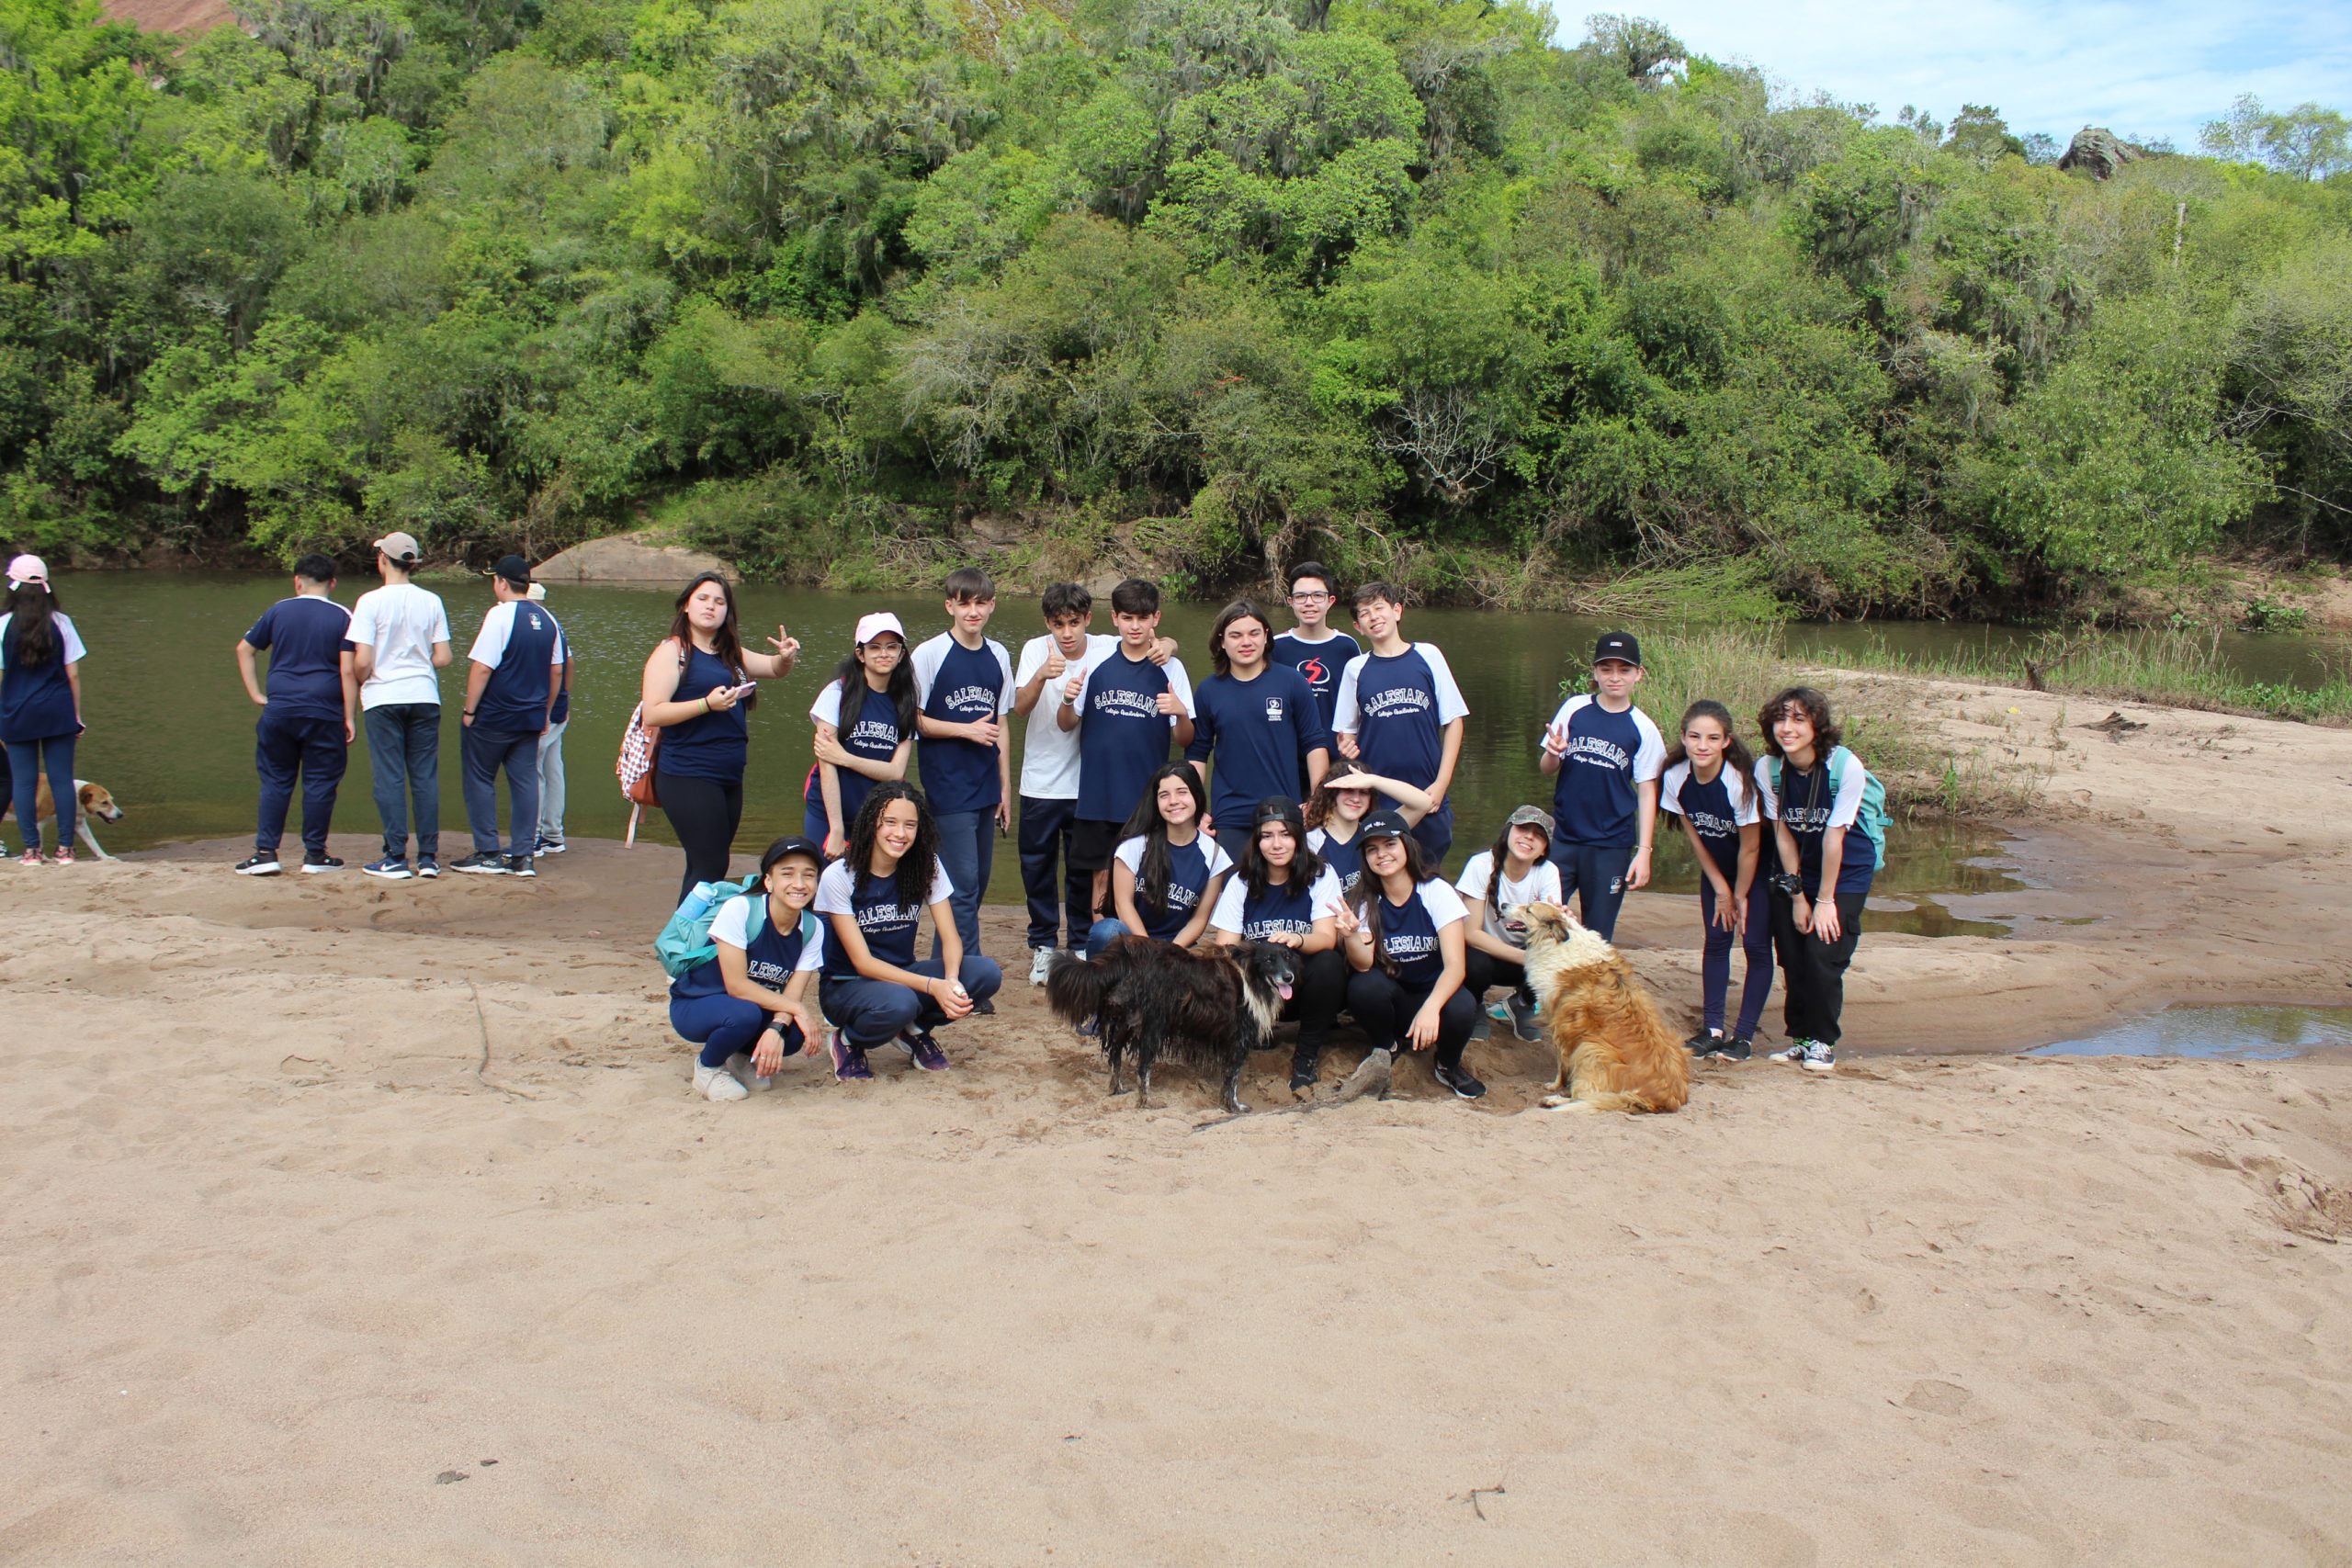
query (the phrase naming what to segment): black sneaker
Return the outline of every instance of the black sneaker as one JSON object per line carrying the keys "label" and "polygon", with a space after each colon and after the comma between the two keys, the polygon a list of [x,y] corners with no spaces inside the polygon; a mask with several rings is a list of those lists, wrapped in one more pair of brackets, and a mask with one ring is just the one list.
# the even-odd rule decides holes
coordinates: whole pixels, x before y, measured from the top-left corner
{"label": "black sneaker", "polygon": [[973,1011],[976,1016],[991,1016],[997,1011],[992,998],[983,998],[975,1003]]}
{"label": "black sneaker", "polygon": [[1694,1059],[1702,1060],[1716,1055],[1723,1042],[1722,1036],[1702,1029],[1685,1041],[1686,1049]]}
{"label": "black sneaker", "polygon": [[478,852],[452,863],[449,868],[452,872],[480,874],[508,874],[510,868],[508,858],[502,854],[486,852]]}
{"label": "black sneaker", "polygon": [[415,875],[420,879],[436,879],[441,873],[441,867],[436,857],[430,855],[420,855],[416,867]]}
{"label": "black sneaker", "polygon": [[1439,1085],[1450,1089],[1456,1097],[1465,1100],[1475,1100],[1483,1096],[1487,1087],[1468,1072],[1465,1067],[1448,1068],[1440,1063],[1433,1066],[1433,1074]]}
{"label": "black sneaker", "polygon": [[508,874],[520,877],[536,877],[532,856],[510,855],[505,858],[505,869]]}
{"label": "black sneaker", "polygon": [[304,874],[316,874],[335,872],[344,869],[345,863],[342,859],[326,854],[311,855],[306,853],[301,869]]}
{"label": "black sneaker", "polygon": [[281,867],[276,852],[257,852],[234,865],[233,870],[238,875],[275,875],[280,873]]}
{"label": "black sneaker", "polygon": [[1722,1042],[1713,1054],[1713,1059],[1742,1062],[1749,1060],[1752,1054],[1752,1043],[1748,1038],[1739,1037]]}
{"label": "black sneaker", "polygon": [[1318,1078],[1317,1067],[1320,1053],[1319,1048],[1314,1051],[1301,1050],[1295,1054],[1289,1086],[1294,1092],[1313,1089]]}
{"label": "black sneaker", "polygon": [[538,856],[560,855],[565,852],[567,846],[563,840],[542,838],[536,842],[535,854]]}

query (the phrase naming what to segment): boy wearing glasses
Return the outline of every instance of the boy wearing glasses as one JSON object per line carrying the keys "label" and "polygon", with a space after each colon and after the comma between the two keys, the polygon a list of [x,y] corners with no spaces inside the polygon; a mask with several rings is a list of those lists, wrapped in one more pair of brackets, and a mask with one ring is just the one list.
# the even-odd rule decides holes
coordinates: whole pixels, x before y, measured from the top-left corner
{"label": "boy wearing glasses", "polygon": [[1340,679],[1349,662],[1363,650],[1354,638],[1329,626],[1327,620],[1335,599],[1329,575],[1322,564],[1309,561],[1292,568],[1287,590],[1290,607],[1296,620],[1296,629],[1278,636],[1271,646],[1270,661],[1297,669],[1314,694],[1326,734],[1330,733],[1337,709]]}

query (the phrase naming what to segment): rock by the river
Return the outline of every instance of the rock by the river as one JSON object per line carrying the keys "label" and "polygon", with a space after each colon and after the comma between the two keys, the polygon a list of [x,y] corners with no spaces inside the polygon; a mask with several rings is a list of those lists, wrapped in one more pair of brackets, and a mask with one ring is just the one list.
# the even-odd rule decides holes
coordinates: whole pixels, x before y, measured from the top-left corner
{"label": "rock by the river", "polygon": [[662,584],[679,587],[704,571],[717,571],[731,582],[739,580],[739,573],[718,557],[676,546],[650,544],[627,535],[591,539],[557,554],[534,569],[535,578],[552,582]]}

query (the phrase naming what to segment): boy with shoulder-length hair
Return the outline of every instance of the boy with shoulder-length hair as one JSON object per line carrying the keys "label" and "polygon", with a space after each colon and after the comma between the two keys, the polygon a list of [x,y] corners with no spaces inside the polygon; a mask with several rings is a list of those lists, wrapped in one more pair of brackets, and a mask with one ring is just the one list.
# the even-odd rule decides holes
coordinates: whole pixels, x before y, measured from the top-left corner
{"label": "boy with shoulder-length hair", "polygon": [[1193,691],[1186,669],[1178,658],[1158,660],[1160,595],[1157,584],[1132,577],[1119,583],[1112,594],[1113,618],[1120,637],[1115,647],[1084,671],[1068,675],[1058,687],[1055,723],[1080,739],[1079,792],[1069,857],[1072,872],[1090,877],[1090,913],[1102,908],[1109,864],[1124,834],[1125,824],[1143,798],[1156,772],[1169,761],[1170,749],[1190,746],[1193,736]]}
{"label": "boy with shoulder-length hair", "polygon": [[[356,726],[357,682],[351,676],[350,612],[328,598],[337,580],[334,563],[325,555],[311,552],[295,563],[292,595],[266,609],[234,648],[240,676],[251,700],[263,710],[256,728],[255,762],[260,786],[254,854],[232,868],[243,875],[268,875],[280,871],[277,851],[298,778],[303,796],[304,873],[340,871],[344,863],[327,852],[330,823]],[[270,651],[266,694],[257,677],[255,654]]]}
{"label": "boy with shoulder-length hair", "polygon": [[[1009,831],[1011,825],[1010,762],[1002,716],[1013,705],[1013,663],[1003,645],[983,635],[996,606],[997,589],[988,573],[974,566],[950,572],[943,587],[951,628],[919,646],[910,657],[917,692],[918,767],[939,834],[938,852],[954,889],[949,902],[965,953],[977,957],[980,953],[978,912],[989,882],[993,856],[992,831]],[[934,932],[934,958],[942,953],[942,939]]]}
{"label": "boy with shoulder-length hair", "polygon": [[[1370,646],[1347,664],[1341,676],[1333,727],[1340,754],[1367,773],[1396,779],[1423,790],[1430,796],[1430,809],[1412,829],[1431,874],[1441,866],[1453,840],[1453,814],[1447,798],[1459,758],[1468,708],[1444,657],[1434,644],[1407,641],[1401,630],[1406,595],[1390,582],[1374,581],[1360,586],[1351,596],[1354,622]],[[1381,807],[1396,804],[1382,795]]]}

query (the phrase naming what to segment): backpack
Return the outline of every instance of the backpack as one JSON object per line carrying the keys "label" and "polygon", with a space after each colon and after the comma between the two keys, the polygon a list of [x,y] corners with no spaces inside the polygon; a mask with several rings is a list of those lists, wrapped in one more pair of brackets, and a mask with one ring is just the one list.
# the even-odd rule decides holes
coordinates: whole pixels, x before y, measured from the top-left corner
{"label": "backpack", "polygon": [[[656,938],[654,950],[667,974],[673,981],[716,957],[717,948],[708,932],[726,903],[738,897],[754,897],[757,900],[747,921],[746,941],[756,938],[765,922],[767,899],[759,893],[760,876],[753,873],[739,883],[727,881],[699,883],[687,894]],[[804,945],[817,939],[819,928],[814,912],[803,909],[798,926]]]}
{"label": "backpack", "polygon": [[[1855,826],[1871,843],[1877,867],[1886,866],[1886,839],[1890,821],[1883,783],[1864,767],[1864,784]],[[1849,749],[1841,745],[1833,748],[1826,761],[1826,787],[1832,801],[1838,795],[1843,765],[1862,766]],[[1786,802],[1782,787],[1782,758],[1770,758],[1770,780],[1775,797]]]}

